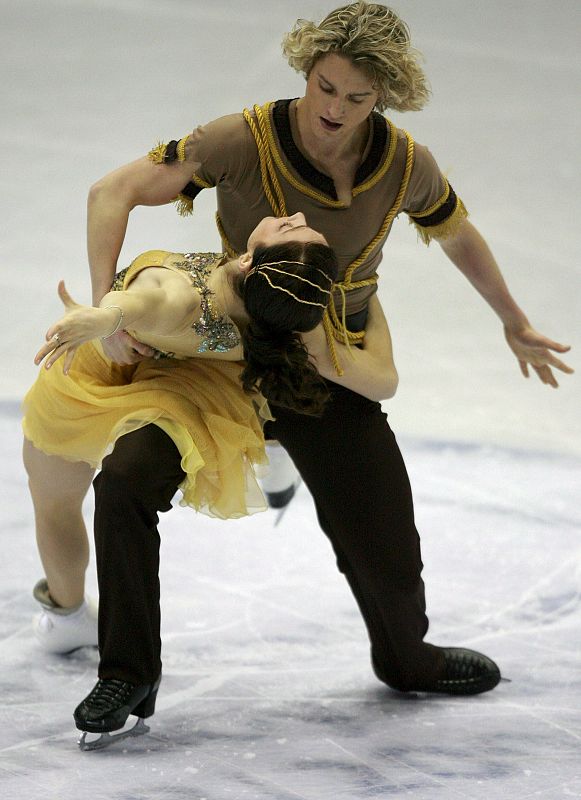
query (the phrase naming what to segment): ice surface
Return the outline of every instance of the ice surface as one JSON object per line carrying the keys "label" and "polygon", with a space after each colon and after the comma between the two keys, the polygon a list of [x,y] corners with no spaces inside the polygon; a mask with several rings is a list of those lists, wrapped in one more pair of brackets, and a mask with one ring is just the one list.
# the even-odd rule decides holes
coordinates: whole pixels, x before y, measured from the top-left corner
{"label": "ice surface", "polygon": [[[310,498],[303,486],[278,528],[271,513],[232,523],[213,522],[178,507],[162,520],[164,677],[150,734],[107,753],[81,753],[76,748],[72,709],[94,684],[97,655],[88,649],[66,659],[41,655],[31,635],[32,586],[41,574],[20,453],[17,402],[34,376],[32,353],[59,311],[55,285],[62,276],[80,301],[90,297],[83,240],[87,186],[109,170],[147,151],[156,140],[179,136],[197,124],[256,102],[300,94],[303,83],[280,59],[279,38],[298,16],[321,17],[333,4],[310,0],[233,3],[201,0],[0,0],[1,132],[3,151],[0,399],[2,504],[0,586],[0,799],[95,800],[345,800],[377,798],[524,800],[581,797],[580,559],[579,490],[581,443],[578,379],[564,377],[558,392],[521,378],[495,318],[434,245],[426,252],[401,220],[386,251],[379,293],[390,318],[401,381],[397,397],[386,406],[410,468],[422,540],[433,643],[474,646],[498,660],[507,679],[492,693],[473,698],[402,696],[383,688],[372,676],[363,624],[315,520]],[[578,2],[407,0],[397,5],[424,54],[435,97],[424,112],[394,119],[430,147],[490,243],[516,297],[539,330],[578,347],[580,306],[578,255],[579,6]],[[216,249],[212,194],[197,199],[194,219],[184,221],[170,208],[134,212],[120,266],[150,247]],[[95,592],[94,565],[90,566],[89,590]]]}
{"label": "ice surface", "polygon": [[[15,418],[0,417],[4,454],[1,466],[5,517],[1,534],[9,557],[2,566],[0,629],[3,701],[0,711],[0,798],[36,799],[42,782],[44,796],[61,800],[125,798],[289,799],[416,798],[580,798],[581,697],[579,619],[581,584],[578,493],[581,465],[578,459],[504,450],[489,446],[403,441],[415,488],[432,624],[429,639],[435,643],[472,646],[495,657],[507,679],[494,692],[473,698],[403,696],[381,686],[371,674],[365,633],[350,593],[334,566],[330,548],[317,528],[310,496],[303,486],[279,525],[274,527],[275,512],[231,523],[207,520],[179,507],[162,518],[162,568],[164,676],[149,735],[104,752],[82,753],[76,749],[72,710],[94,684],[97,654],[88,648],[66,658],[40,654],[31,635],[31,586],[40,575],[22,469],[18,467],[19,438]],[[90,566],[90,589],[94,591],[94,568]]]}

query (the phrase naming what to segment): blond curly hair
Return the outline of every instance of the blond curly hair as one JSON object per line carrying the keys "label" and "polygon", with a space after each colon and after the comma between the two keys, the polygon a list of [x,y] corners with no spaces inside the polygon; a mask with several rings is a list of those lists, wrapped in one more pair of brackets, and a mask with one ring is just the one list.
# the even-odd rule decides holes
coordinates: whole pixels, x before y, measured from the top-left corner
{"label": "blond curly hair", "polygon": [[419,110],[427,103],[430,93],[430,88],[420,63],[422,57],[418,50],[411,47],[409,30],[406,24],[392,9],[379,4],[360,1],[336,9],[326,16],[319,25],[307,20],[298,19],[291,32],[284,37],[282,45],[284,54],[291,66],[307,78],[317,60],[328,53],[335,53],[346,57],[369,76],[378,95],[376,106],[379,111],[390,109],[401,111]]}

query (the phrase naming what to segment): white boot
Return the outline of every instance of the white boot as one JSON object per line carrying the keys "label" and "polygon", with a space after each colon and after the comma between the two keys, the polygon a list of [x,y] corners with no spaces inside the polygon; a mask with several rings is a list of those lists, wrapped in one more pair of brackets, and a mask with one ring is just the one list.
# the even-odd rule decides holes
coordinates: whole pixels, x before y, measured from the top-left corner
{"label": "white boot", "polygon": [[266,442],[266,452],[269,459],[269,465],[268,470],[264,477],[260,479],[261,486],[270,507],[278,509],[285,507],[292,500],[299,482],[299,474],[289,455],[279,442],[271,440]]}
{"label": "white boot", "polygon": [[41,579],[34,588],[33,595],[42,607],[42,611],[33,618],[33,630],[42,649],[46,652],[56,654],[64,654],[84,646],[96,646],[98,642],[98,607],[96,601],[86,597],[81,605],[73,609],[59,608],[50,596],[46,579]]}

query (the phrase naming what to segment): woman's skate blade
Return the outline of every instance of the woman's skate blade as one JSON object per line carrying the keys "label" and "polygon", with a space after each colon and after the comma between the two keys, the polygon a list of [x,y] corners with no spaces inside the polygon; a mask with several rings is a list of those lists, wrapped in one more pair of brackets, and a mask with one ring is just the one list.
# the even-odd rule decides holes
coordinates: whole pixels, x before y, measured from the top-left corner
{"label": "woman's skate blade", "polygon": [[[140,717],[132,728],[119,732],[111,733],[108,732],[100,733],[83,732],[81,737],[77,743],[81,751],[86,751],[101,750],[109,747],[118,741],[147,734],[150,730],[149,726],[145,724],[144,719]],[[88,741],[87,737],[97,737]]]}

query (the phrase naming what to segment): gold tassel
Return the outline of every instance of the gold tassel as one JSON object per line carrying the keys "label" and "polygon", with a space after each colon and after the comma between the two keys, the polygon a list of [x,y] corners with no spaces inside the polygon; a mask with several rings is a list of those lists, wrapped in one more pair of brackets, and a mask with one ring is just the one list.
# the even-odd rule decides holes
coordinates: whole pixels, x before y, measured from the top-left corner
{"label": "gold tassel", "polygon": [[182,194],[179,194],[177,198],[174,201],[177,210],[180,216],[184,217],[193,215],[193,200],[192,198]]}
{"label": "gold tassel", "polygon": [[333,288],[339,289],[342,297],[342,305],[341,326],[339,331],[339,335],[342,336],[343,342],[347,349],[348,356],[354,361],[355,357],[351,349],[351,339],[350,332],[347,327],[346,302],[346,296],[345,289],[341,283],[336,283]]}
{"label": "gold tassel", "polygon": [[456,207],[453,212],[445,221],[438,225],[427,227],[423,227],[417,224],[411,217],[408,221],[415,226],[419,238],[428,246],[434,238],[438,240],[449,238],[455,234],[461,222],[468,217],[468,212],[461,199],[457,197]]}
{"label": "gold tassel", "polygon": [[163,164],[167,147],[166,143],[158,142],[157,146],[150,150],[148,154],[149,160],[156,164]]}
{"label": "gold tassel", "polygon": [[331,358],[335,371],[338,376],[343,376],[344,372],[340,365],[337,355],[334,338],[333,325],[330,318],[328,308],[323,315],[323,323],[328,347],[330,352]]}

